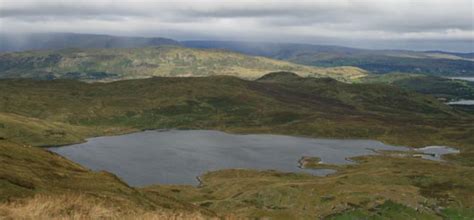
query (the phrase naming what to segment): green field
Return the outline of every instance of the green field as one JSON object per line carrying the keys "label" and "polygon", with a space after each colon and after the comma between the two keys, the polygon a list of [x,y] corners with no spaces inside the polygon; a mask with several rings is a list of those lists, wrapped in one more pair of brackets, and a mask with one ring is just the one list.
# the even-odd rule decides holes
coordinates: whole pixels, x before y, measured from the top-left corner
{"label": "green field", "polygon": [[[289,72],[276,72],[254,81],[250,81],[228,76],[197,77],[160,77],[103,83],[88,83],[70,80],[43,81],[27,79],[0,79],[0,166],[1,199],[0,216],[15,216],[14,210],[25,210],[32,204],[48,201],[64,201],[63,194],[81,198],[64,203],[55,216],[71,216],[77,206],[83,207],[88,217],[97,212],[83,204],[95,200],[106,211],[100,216],[111,217],[115,213],[130,215],[157,216],[161,215],[241,217],[306,218],[362,219],[399,218],[441,219],[472,218],[474,205],[474,115],[468,111],[451,107],[439,102],[436,98],[381,84],[347,84],[328,78],[303,78]],[[113,175],[103,172],[93,172],[36,146],[45,146],[75,143],[94,136],[119,134],[148,129],[161,128],[196,129],[212,129],[235,133],[268,133],[318,137],[377,139],[392,144],[417,147],[429,145],[445,145],[460,148],[461,154],[449,156],[447,162],[433,162],[394,152],[387,152],[381,155],[354,158],[358,164],[338,167],[336,174],[322,177],[273,171],[225,170],[208,173],[201,177],[202,186],[151,186],[139,189],[128,186]]]}

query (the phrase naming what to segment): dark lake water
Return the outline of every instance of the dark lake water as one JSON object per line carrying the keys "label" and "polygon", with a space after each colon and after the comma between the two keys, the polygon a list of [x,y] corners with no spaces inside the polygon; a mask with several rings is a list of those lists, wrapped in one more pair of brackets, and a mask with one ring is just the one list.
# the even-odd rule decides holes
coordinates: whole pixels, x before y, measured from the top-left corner
{"label": "dark lake water", "polygon": [[[106,170],[117,175],[129,184],[135,186],[141,186],[155,184],[198,184],[196,177],[209,171],[232,168],[247,168],[263,170],[271,169],[288,172],[305,172],[317,175],[326,175],[335,171],[326,169],[314,170],[298,168],[298,160],[303,156],[316,156],[321,158],[323,162],[341,164],[352,163],[345,158],[361,155],[375,154],[373,150],[408,150],[408,148],[391,146],[372,140],[353,140],[321,139],[276,135],[261,134],[255,135],[240,135],[208,130],[169,130],[165,131],[147,131],[125,135],[101,137],[88,139],[86,143],[54,148],[49,149],[93,170]],[[440,159],[434,156],[427,156],[427,159]],[[442,148],[437,155],[445,153]]]}

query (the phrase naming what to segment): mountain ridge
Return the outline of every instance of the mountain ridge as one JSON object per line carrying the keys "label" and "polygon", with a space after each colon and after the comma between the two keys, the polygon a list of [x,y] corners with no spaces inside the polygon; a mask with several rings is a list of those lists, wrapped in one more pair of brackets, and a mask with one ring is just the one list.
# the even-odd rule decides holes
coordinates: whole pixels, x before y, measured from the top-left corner
{"label": "mountain ridge", "polygon": [[376,50],[330,45],[287,43],[257,42],[235,41],[203,40],[178,41],[165,38],[141,37],[126,37],[106,35],[63,33],[42,33],[13,37],[9,37],[5,34],[0,35],[0,52],[13,51],[57,49],[71,48],[138,48],[167,45],[182,46],[201,49],[222,49],[254,56],[261,56],[273,59],[283,60],[299,64],[322,67],[354,66],[376,74],[382,74],[398,72],[443,76],[474,76],[474,53],[460,53],[434,50],[428,51],[394,50]]}
{"label": "mountain ridge", "polygon": [[291,71],[303,76],[321,77],[328,76],[344,81],[349,81],[366,76],[367,72],[359,68],[353,67],[339,67],[325,68],[301,65],[288,62],[261,57],[244,55],[236,52],[231,52],[215,49],[196,49],[177,46],[162,45],[158,47],[134,48],[113,48],[72,49],[50,50],[17,52],[0,54],[0,78],[74,79],[93,81],[109,81],[125,79],[146,78],[157,76],[179,76],[183,77],[190,76],[232,75],[248,79],[256,79],[268,72],[277,71]]}
{"label": "mountain ridge", "polygon": [[247,54],[263,56],[276,59],[285,60],[299,64],[328,67],[343,66],[355,66],[377,74],[384,74],[394,72],[416,73],[421,74],[444,76],[474,76],[474,60],[471,53],[457,53],[438,51],[426,51],[394,50],[376,50],[353,48],[340,46],[286,43],[247,42],[241,41],[182,41],[181,43],[187,47],[200,48],[216,48],[232,50]]}

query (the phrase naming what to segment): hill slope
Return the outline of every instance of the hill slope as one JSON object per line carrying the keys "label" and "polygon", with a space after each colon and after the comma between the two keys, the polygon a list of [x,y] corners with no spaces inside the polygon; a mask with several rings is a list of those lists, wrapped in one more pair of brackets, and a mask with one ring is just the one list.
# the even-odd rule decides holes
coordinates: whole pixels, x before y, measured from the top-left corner
{"label": "hill slope", "polygon": [[14,51],[77,48],[134,48],[153,47],[165,45],[180,45],[193,48],[224,49],[249,55],[260,56],[288,61],[301,64],[324,67],[355,66],[371,72],[380,74],[396,72],[416,73],[443,76],[474,76],[474,60],[473,53],[455,53],[440,51],[427,51],[423,52],[403,50],[373,50],[334,46],[286,43],[247,42],[229,41],[184,41],[180,42],[169,39],[163,38],[125,37],[89,34],[61,33],[44,33],[40,34],[18,35],[0,35],[0,52]]}
{"label": "hill slope", "polygon": [[[402,218],[451,218],[456,216],[473,217],[473,173],[474,119],[472,115],[452,109],[433,98],[386,85],[347,84],[328,78],[302,78],[291,72],[279,72],[266,75],[253,82],[229,76],[199,77],[175,77],[129,80],[106,83],[87,83],[69,80],[38,81],[29,79],[0,80],[0,217],[20,218],[29,215],[34,219],[79,216],[86,218],[113,218],[119,216],[144,219],[153,219],[170,217],[191,218],[234,215],[244,218],[272,217],[285,219],[291,217],[314,219],[341,215],[376,216]],[[93,172],[45,150],[29,146],[73,143],[94,136],[158,128],[211,129],[242,133],[267,133],[310,136],[314,137],[369,138],[409,146],[442,145],[454,146],[461,149],[461,154],[451,156],[449,162],[442,163],[414,158],[397,152],[379,156],[370,156],[354,158],[361,164],[337,167],[338,173],[325,177],[272,171],[224,170],[204,174],[201,187],[161,185],[140,189],[129,187],[114,176],[105,172]]]}
{"label": "hill slope", "polygon": [[359,68],[349,67],[322,68],[305,66],[261,57],[254,57],[226,51],[193,49],[178,47],[163,46],[154,48],[114,49],[67,49],[55,51],[35,51],[0,54],[0,78],[72,79],[89,80],[112,80],[146,78],[157,76],[196,76],[231,75],[249,79],[258,78],[267,72],[283,70],[295,72],[300,75],[317,77],[328,76],[344,81],[348,81],[365,76],[367,73]]}
{"label": "hill slope", "polygon": [[376,75],[372,75],[361,79],[361,82],[366,83],[379,83],[395,85],[406,89],[424,94],[432,95],[438,98],[446,100],[474,99],[474,82],[462,80],[445,78],[440,77],[415,74],[410,74],[392,73],[394,74]]}
{"label": "hill slope", "polygon": [[[288,77],[277,76],[285,73],[267,75],[258,81],[247,81],[232,77],[219,76],[213,77],[156,78],[144,80],[129,80],[110,83],[95,83],[91,84],[65,80],[45,81],[23,80],[0,80],[0,110],[4,115],[0,133],[6,134],[5,138],[19,140],[23,137],[24,142],[43,146],[49,141],[57,145],[60,140],[68,142],[89,136],[93,134],[98,135],[128,132],[135,129],[180,128],[206,128],[239,132],[262,132],[294,134],[313,136],[378,138],[389,141],[393,141],[404,135],[399,141],[407,141],[399,144],[421,145],[425,143],[434,144],[437,140],[436,131],[442,131],[443,127],[465,124],[466,113],[458,112],[432,98],[385,85],[345,84],[329,78],[302,78],[292,74]],[[440,145],[443,141],[456,141],[458,137],[454,133],[451,137],[439,136]],[[20,121],[30,121],[34,122],[18,130]],[[31,134],[28,130],[35,130],[35,125],[40,131]],[[429,134],[430,138],[424,139],[419,137]],[[410,129],[419,135],[414,136],[410,133]],[[50,126],[44,126],[43,123],[54,123]]]}
{"label": "hill slope", "polygon": [[[223,49],[254,56],[263,56],[269,58],[283,60],[305,65],[324,67],[353,66],[361,68],[374,73],[406,72],[442,76],[473,76],[474,62],[473,53],[455,53],[440,51],[429,51],[387,50],[373,50],[336,46],[287,43],[250,42],[228,41],[184,41],[180,42],[164,38],[125,37],[102,35],[66,33],[44,33],[40,34],[18,35],[0,35],[0,51],[5,52],[12,51],[41,50],[75,48],[85,49],[90,48],[136,48],[153,47],[167,45],[179,45],[193,48],[210,49]],[[271,69],[274,71],[283,69]]]}
{"label": "hill slope", "polygon": [[423,52],[399,50],[372,50],[333,46],[328,46],[304,44],[248,42],[218,41],[183,41],[182,44],[188,47],[199,48],[204,48],[225,49],[251,55],[265,56],[270,58],[279,59],[301,64],[327,67],[344,66],[355,66],[371,72],[381,74],[393,72],[417,73],[442,76],[474,76],[474,60],[471,53],[450,53],[439,51],[431,51]]}
{"label": "hill slope", "polygon": [[141,193],[126,184],[114,175],[103,171],[95,172],[89,170],[58,155],[42,149],[18,144],[4,140],[0,140],[0,194],[0,218],[13,219],[105,219],[121,217],[147,219],[176,218],[180,216],[191,218],[208,218],[216,216],[211,212],[186,202],[179,201],[157,193]]}

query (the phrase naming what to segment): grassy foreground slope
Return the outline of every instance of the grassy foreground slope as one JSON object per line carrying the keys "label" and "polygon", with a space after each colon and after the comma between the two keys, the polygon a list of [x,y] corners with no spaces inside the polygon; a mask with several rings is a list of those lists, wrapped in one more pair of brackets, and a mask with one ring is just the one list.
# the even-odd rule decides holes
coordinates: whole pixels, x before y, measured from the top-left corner
{"label": "grassy foreground slope", "polygon": [[326,68],[312,67],[261,57],[255,57],[222,50],[209,50],[195,49],[173,46],[160,46],[160,47],[116,49],[70,49],[39,51],[32,51],[0,54],[0,78],[74,79],[94,81],[95,80],[103,80],[108,81],[113,80],[147,78],[154,76],[164,76],[168,77],[226,75],[230,75],[248,79],[255,79],[270,71],[292,71],[302,75],[317,76],[329,76],[344,81],[348,81],[365,76],[368,72],[355,67],[340,67]]}
{"label": "grassy foreground slope", "polygon": [[[434,98],[385,85],[347,84],[328,78],[303,78],[289,72],[279,72],[266,75],[254,82],[228,76],[185,78],[157,78],[129,80],[106,83],[87,83],[69,80],[42,81],[22,79],[0,81],[0,171],[1,193],[0,215],[14,217],[37,204],[51,204],[44,213],[62,213],[71,217],[76,210],[86,210],[76,215],[100,212],[82,204],[94,201],[110,216],[156,215],[171,212],[182,217],[193,216],[223,216],[288,218],[294,216],[301,218],[343,218],[348,215],[365,217],[390,216],[394,218],[453,218],[457,216],[472,217],[474,205],[473,167],[474,155],[474,118],[470,113],[459,111],[441,103]],[[356,158],[359,164],[340,168],[337,174],[327,177],[320,177],[271,171],[227,170],[208,173],[202,177],[203,185],[197,188],[190,186],[153,186],[142,189],[131,188],[112,175],[104,172],[93,172],[35,146],[66,144],[81,141],[87,137],[159,128],[212,129],[242,133],[269,133],[299,135],[315,137],[368,138],[409,146],[445,145],[461,148],[460,154],[443,163],[427,161],[396,153]],[[63,204],[63,208],[54,209],[55,204]]]}
{"label": "grassy foreground slope", "polygon": [[[41,219],[64,218],[86,219],[93,218],[110,218],[119,217],[140,218],[145,217],[149,219],[181,217],[200,218],[216,216],[215,214],[185,202],[181,202],[157,193],[151,194],[141,193],[135,189],[130,187],[112,174],[105,172],[92,172],[60,156],[45,150],[27,145],[20,145],[4,140],[0,140],[0,202],[0,218],[23,219]],[[21,198],[32,198],[23,200]]]}
{"label": "grassy foreground slope", "polygon": [[208,173],[201,177],[202,183],[201,187],[195,187],[174,185],[160,186],[151,186],[141,190],[145,192],[154,192],[175,197],[181,200],[189,201],[220,213],[232,213],[240,216],[263,217],[270,217],[278,219],[316,219],[320,218],[337,219],[469,219],[474,217],[474,168],[407,157],[398,152],[393,154],[388,153],[381,156],[366,156],[353,158],[359,164],[341,167],[337,174],[326,177],[317,177],[303,174],[283,173],[273,171],[231,170],[225,170]]}

